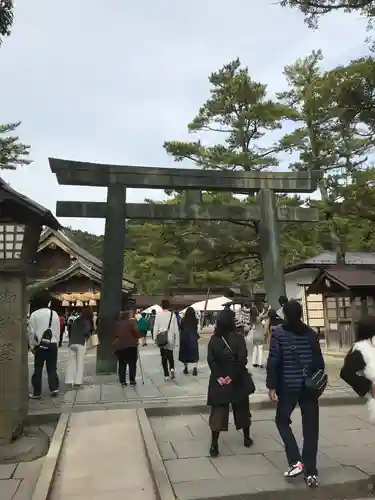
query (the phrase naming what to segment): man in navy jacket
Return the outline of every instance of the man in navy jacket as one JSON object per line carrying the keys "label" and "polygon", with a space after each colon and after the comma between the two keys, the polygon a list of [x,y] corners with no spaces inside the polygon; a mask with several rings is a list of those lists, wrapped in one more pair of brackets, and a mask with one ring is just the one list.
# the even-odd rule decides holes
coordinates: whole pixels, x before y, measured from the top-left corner
{"label": "man in navy jacket", "polygon": [[[271,400],[277,402],[276,423],[278,430],[283,441],[289,465],[289,469],[283,474],[287,478],[293,478],[304,473],[307,486],[314,487],[318,485],[316,464],[317,458],[319,430],[319,407],[317,394],[305,387],[306,376],[311,375],[319,369],[324,369],[324,361],[316,333],[302,322],[302,307],[297,301],[291,300],[284,305],[283,310],[285,318],[283,323],[272,332],[269,356],[267,366],[267,386]],[[298,403],[300,407],[302,416],[303,436],[304,441],[303,445],[302,458],[291,427],[291,415]]]}

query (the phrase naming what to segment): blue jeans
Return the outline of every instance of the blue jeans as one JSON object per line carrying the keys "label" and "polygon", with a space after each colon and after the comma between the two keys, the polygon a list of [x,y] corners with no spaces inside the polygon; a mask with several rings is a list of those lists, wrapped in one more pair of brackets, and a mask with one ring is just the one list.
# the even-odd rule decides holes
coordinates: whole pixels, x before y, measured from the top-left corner
{"label": "blue jeans", "polygon": [[[306,475],[317,475],[317,459],[319,432],[319,407],[318,398],[303,387],[300,391],[294,391],[284,392],[278,395],[278,401],[275,421],[280,435],[283,441],[288,462],[290,466],[300,461],[304,464]],[[295,437],[291,428],[291,416],[298,403],[302,417],[303,443],[302,458],[299,450]]]}

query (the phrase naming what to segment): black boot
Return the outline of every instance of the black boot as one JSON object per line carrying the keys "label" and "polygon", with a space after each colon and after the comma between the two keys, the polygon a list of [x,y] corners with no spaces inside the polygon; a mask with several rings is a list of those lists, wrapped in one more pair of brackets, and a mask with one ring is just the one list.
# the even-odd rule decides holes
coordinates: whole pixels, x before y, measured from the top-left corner
{"label": "black boot", "polygon": [[210,456],[214,458],[218,456],[219,452],[218,444],[219,432],[215,431],[212,431],[212,438],[210,450]]}
{"label": "black boot", "polygon": [[250,427],[245,427],[247,428],[243,428],[244,444],[244,446],[248,448],[252,446],[253,442],[253,440],[250,436]]}

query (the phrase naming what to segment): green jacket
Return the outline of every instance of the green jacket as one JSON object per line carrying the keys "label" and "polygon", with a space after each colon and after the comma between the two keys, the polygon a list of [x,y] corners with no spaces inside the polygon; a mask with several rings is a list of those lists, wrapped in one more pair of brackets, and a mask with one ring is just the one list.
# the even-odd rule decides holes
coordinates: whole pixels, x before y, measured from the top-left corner
{"label": "green jacket", "polygon": [[149,320],[146,318],[148,317],[141,317],[138,322],[138,327],[141,333],[146,334],[149,329]]}

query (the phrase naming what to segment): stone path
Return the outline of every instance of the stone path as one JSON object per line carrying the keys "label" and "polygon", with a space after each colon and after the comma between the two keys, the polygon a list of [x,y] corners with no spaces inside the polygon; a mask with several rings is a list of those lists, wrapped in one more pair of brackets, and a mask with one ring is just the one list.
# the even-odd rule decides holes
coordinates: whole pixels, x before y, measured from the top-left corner
{"label": "stone path", "polygon": [[[184,406],[188,413],[175,416],[150,416],[151,425],[173,488],[179,500],[193,500],[262,491],[303,500],[304,496],[301,483],[294,486],[284,482],[282,472],[286,465],[283,449],[274,422],[274,410],[254,410],[253,436],[256,444],[250,449],[243,448],[241,434],[232,428],[221,440],[221,456],[213,460],[208,455],[210,433],[206,414],[192,414],[194,403],[205,404],[209,373],[206,361],[207,337],[200,341],[199,377],[183,376],[181,363],[176,363],[177,378],[173,381],[165,381],[161,370],[159,350],[153,344],[140,348],[145,384],[142,385],[139,369],[136,387],[121,388],[116,375],[95,376],[95,351],[88,352],[86,358],[84,384],[79,391],[71,391],[64,383],[68,351],[65,345],[59,352],[59,371],[61,379],[61,395],[55,399],[49,397],[47,384],[44,377],[44,395],[41,401],[30,401],[30,410],[35,413],[46,412],[72,411],[70,428],[65,442],[56,480],[50,500],[102,500],[117,500],[127,497],[137,500],[155,500],[153,486],[146,460],[145,451],[135,406],[152,408],[150,415],[160,415],[169,405]],[[335,407],[322,408],[321,435],[319,461],[323,486],[344,492],[345,481],[365,482],[364,489],[357,489],[349,496],[342,495],[334,498],[349,498],[365,496],[369,475],[375,471],[375,436],[372,425],[367,421],[366,408],[362,406]],[[331,383],[325,394],[329,398],[344,394],[352,396],[352,391],[345,387],[337,375],[343,360],[338,358],[327,358],[327,369]],[[21,491],[22,482],[12,471],[0,486],[7,484],[9,496],[3,500],[30,500],[30,489],[28,497],[11,497],[17,491]],[[252,369],[259,397],[266,395],[265,370]],[[294,422],[300,438],[300,418],[297,413]],[[30,355],[29,364],[31,373],[33,360]]]}
{"label": "stone path", "polygon": [[130,500],[155,500],[153,483],[144,451],[143,440],[136,410],[113,410],[78,413],[71,416],[69,431],[64,444],[55,481],[49,499],[54,500],[121,500],[126,498]]}
{"label": "stone path", "polygon": [[0,496],[1,500],[29,500],[34,489],[42,467],[43,458],[30,462],[26,462],[18,464],[0,465]]}
{"label": "stone path", "polygon": [[[242,435],[232,426],[228,433],[222,433],[220,440],[220,454],[218,458],[211,459],[208,454],[210,438],[207,415],[203,414],[151,418],[151,424],[167,471],[178,500],[190,500],[248,493],[265,492],[291,495],[296,489],[298,498],[304,498],[303,493],[306,489],[302,481],[298,480],[292,484],[284,481],[282,474],[287,465],[281,441],[274,423],[274,411],[254,411],[252,433],[255,444],[250,449],[244,448]],[[370,475],[375,474],[375,435],[373,425],[367,421],[366,407],[332,407],[321,409],[321,424],[319,462],[321,485],[328,487],[332,486],[332,492],[337,494],[344,482],[351,481],[368,481]],[[301,419],[298,411],[293,416],[293,429],[301,442]],[[354,498],[342,495],[333,498]],[[361,493],[365,496],[366,488]],[[360,493],[360,488],[353,491]]]}
{"label": "stone path", "polygon": [[[29,462],[0,464],[0,500],[30,500],[41,470],[43,465],[44,457]],[[35,428],[29,429],[29,438],[19,440],[7,447],[7,451],[1,454],[1,458],[8,457],[10,463],[13,456],[28,455],[30,460],[31,457],[43,452],[38,441],[35,437],[38,431],[44,434],[46,440],[52,438],[55,428],[55,424],[45,424]]]}
{"label": "stone path", "polygon": [[[59,371],[61,382],[61,396],[55,399],[50,398],[47,392],[41,401],[30,401],[30,412],[51,411],[57,411],[74,407],[78,409],[88,405],[104,405],[133,403],[137,402],[141,404],[151,403],[160,404],[193,400],[199,400],[203,403],[206,397],[209,375],[209,370],[206,360],[208,339],[204,337],[200,343],[200,354],[199,373],[198,377],[182,375],[182,365],[177,360],[176,365],[177,378],[173,381],[165,381],[161,370],[159,350],[152,343],[145,347],[140,347],[141,360],[144,374],[145,384],[141,384],[140,370],[138,366],[137,388],[128,387],[124,389],[119,386],[117,375],[103,376],[95,376],[95,352],[91,351],[86,354],[84,385],[79,391],[72,391],[64,383],[67,358],[67,348],[63,347],[59,354]],[[330,384],[327,394],[353,395],[352,391],[338,378],[338,373],[342,363],[342,359],[330,358],[327,362]],[[265,370],[259,369],[252,369],[258,394],[266,394],[265,379]],[[30,376],[32,372],[33,358],[31,354],[29,360]],[[44,375],[44,392],[48,390],[46,379]],[[179,359],[177,351],[174,359]]]}

